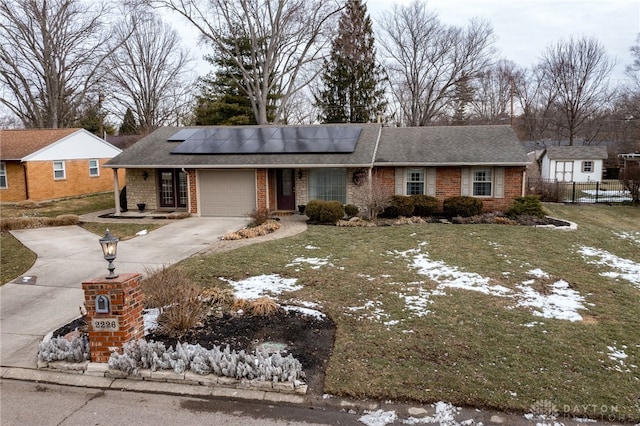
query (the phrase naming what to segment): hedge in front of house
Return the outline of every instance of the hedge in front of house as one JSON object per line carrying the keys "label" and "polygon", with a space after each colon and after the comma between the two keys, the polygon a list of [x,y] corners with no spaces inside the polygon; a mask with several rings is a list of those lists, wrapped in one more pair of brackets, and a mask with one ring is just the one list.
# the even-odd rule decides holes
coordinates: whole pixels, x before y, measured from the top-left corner
{"label": "hedge in front of house", "polygon": [[514,198],[513,203],[507,211],[507,216],[513,218],[524,215],[530,216],[541,217],[545,217],[545,212],[539,197],[537,196],[526,196],[522,197],[518,197]]}
{"label": "hedge in front of house", "polygon": [[457,196],[445,199],[443,203],[443,212],[446,217],[457,217],[455,216],[468,217],[478,215],[482,213],[483,207],[483,203],[481,199],[468,196]]}
{"label": "hedge in front of house", "polygon": [[387,218],[410,217],[414,214],[414,200],[411,196],[393,195],[390,200],[390,204],[384,208],[384,210],[379,216]]}
{"label": "hedge in front of house", "polygon": [[334,224],[339,220],[343,219],[345,212],[343,205],[338,201],[310,200],[306,206],[305,213],[309,218],[311,222]]}
{"label": "hedge in front of house", "polygon": [[414,206],[413,215],[417,216],[426,217],[431,216],[437,212],[438,208],[438,201],[436,197],[425,195],[412,195],[411,197],[414,201]]}

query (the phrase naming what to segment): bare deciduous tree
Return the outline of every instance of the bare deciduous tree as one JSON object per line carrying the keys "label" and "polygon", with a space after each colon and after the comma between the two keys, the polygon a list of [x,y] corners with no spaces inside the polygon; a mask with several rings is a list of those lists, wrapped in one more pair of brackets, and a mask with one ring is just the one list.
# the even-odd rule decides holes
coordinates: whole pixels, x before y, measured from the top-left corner
{"label": "bare deciduous tree", "polygon": [[78,109],[99,77],[100,64],[108,54],[103,29],[107,9],[99,2],[85,3],[80,0],[13,0],[0,2],[0,31],[4,40],[0,45],[0,85],[5,93],[0,101],[20,119],[25,127],[32,128],[50,127],[55,128],[68,126],[76,120]]}
{"label": "bare deciduous tree", "polygon": [[[246,91],[251,100],[253,110],[258,124],[267,124],[267,107],[273,102],[269,98],[275,92],[281,94],[274,115],[274,124],[282,119],[284,110],[291,96],[306,86],[317,75],[317,71],[302,77],[308,65],[316,63],[323,58],[331,33],[334,19],[341,8],[336,3],[320,0],[145,0],[154,7],[164,7],[181,15],[196,27],[205,41],[213,46],[215,50],[234,59],[242,74],[242,81],[238,82]],[[225,41],[236,38],[240,44],[244,40],[250,40],[252,44],[250,63],[247,67],[239,44],[230,47]]]}
{"label": "bare deciduous tree", "polygon": [[179,35],[170,27],[150,12],[132,8],[124,14],[126,18],[115,26],[111,42],[114,52],[107,60],[106,80],[108,89],[105,93],[107,101],[114,106],[119,116],[123,117],[127,108],[134,112],[141,132],[145,134],[150,132],[162,125],[176,124],[188,101],[188,86],[185,76],[189,71],[188,66],[190,59],[187,51],[181,47]]}
{"label": "bare deciduous tree", "polygon": [[435,13],[427,10],[427,3],[423,0],[415,0],[407,5],[394,5],[392,11],[384,14],[379,22],[382,33],[378,36],[386,58],[392,94],[402,113],[400,123],[409,126],[426,126],[444,114],[451,114],[451,103],[456,85],[462,80],[474,75],[488,66],[492,55],[493,30],[488,22],[472,19],[466,29],[442,24]]}
{"label": "bare deciduous tree", "polygon": [[487,124],[508,124],[511,116],[512,102],[512,97],[515,90],[515,80],[521,78],[521,72],[513,62],[505,60],[501,60],[491,67],[478,73],[472,80],[473,94],[473,99],[471,102],[471,115],[474,123]]}
{"label": "bare deciduous tree", "polygon": [[[584,139],[590,139],[594,135],[587,135],[586,127],[592,124],[597,115],[605,105],[611,101],[613,93],[608,84],[608,79],[615,63],[609,60],[603,45],[593,38],[571,38],[567,41],[561,41],[549,46],[541,58],[540,67],[546,82],[546,95],[548,99],[554,99],[553,104],[558,113],[558,127],[569,141],[570,146],[574,144],[575,137],[582,131]],[[598,130],[592,127],[591,132]]]}

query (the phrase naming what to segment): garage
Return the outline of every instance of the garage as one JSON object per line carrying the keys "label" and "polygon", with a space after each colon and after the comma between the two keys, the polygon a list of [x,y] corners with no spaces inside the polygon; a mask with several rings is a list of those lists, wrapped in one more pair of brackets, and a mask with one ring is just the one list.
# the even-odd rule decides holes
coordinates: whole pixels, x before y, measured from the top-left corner
{"label": "garage", "polygon": [[199,191],[198,198],[200,201],[200,210],[202,216],[244,216],[252,211],[256,208],[256,203],[255,170],[202,170],[198,172],[198,185]]}

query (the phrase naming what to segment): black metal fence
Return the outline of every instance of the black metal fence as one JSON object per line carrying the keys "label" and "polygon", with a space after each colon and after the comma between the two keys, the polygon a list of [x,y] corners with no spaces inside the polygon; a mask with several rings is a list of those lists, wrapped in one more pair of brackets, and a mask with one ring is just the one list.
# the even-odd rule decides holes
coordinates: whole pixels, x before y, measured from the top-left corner
{"label": "black metal fence", "polygon": [[625,188],[622,182],[615,180],[609,180],[601,182],[561,182],[546,179],[529,177],[527,180],[527,186],[526,191],[527,195],[539,195],[542,201],[557,202],[584,203],[604,203],[631,202],[632,198],[629,192]]}

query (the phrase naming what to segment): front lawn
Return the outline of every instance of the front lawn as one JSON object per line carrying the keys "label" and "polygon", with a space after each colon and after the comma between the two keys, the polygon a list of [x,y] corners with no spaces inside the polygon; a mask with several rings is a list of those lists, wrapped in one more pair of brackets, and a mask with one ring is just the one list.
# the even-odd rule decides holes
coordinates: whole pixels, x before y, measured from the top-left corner
{"label": "front lawn", "polygon": [[336,341],[325,379],[325,393],[352,397],[430,402],[445,401],[460,405],[526,413],[534,407],[556,407],[560,415],[640,422],[640,209],[636,207],[544,205],[553,216],[577,222],[579,230],[572,232],[518,226],[427,224],[372,228],[343,228],[328,226],[310,226],[308,231],[295,237],[252,245],[229,252],[190,258],[177,265],[203,286],[225,286],[262,275],[296,279],[301,289],[276,296],[281,303],[313,303],[337,323]]}

